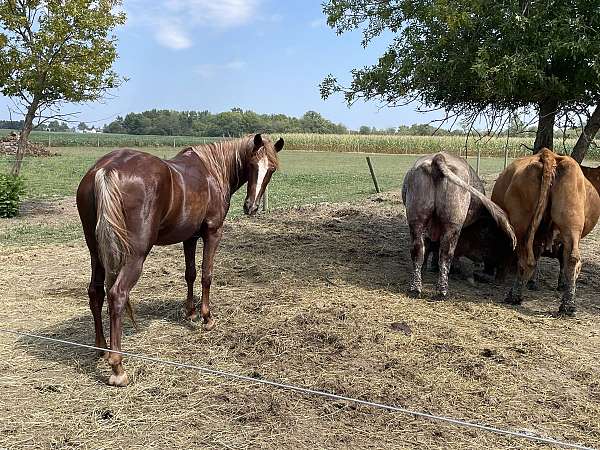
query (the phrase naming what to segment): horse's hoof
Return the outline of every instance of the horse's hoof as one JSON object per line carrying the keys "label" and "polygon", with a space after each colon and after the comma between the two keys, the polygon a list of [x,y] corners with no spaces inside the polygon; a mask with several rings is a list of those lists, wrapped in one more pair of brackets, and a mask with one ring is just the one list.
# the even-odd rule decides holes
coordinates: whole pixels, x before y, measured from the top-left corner
{"label": "horse's hoof", "polygon": [[206,331],[210,331],[214,328],[216,324],[216,320],[211,317],[212,318],[209,318],[207,322],[204,323],[204,330]]}
{"label": "horse's hoof", "polygon": [[97,357],[104,360],[108,360],[109,356],[110,356],[110,352],[108,351],[99,351],[98,349],[97,353]]}
{"label": "horse's hoof", "polygon": [[120,375],[116,375],[112,374],[109,378],[108,383],[110,386],[119,387],[125,387],[128,385],[129,381],[126,372],[124,372]]}
{"label": "horse's hoof", "polygon": [[564,283],[558,283],[556,289],[558,291],[564,291],[566,288],[566,284]]}
{"label": "horse's hoof", "polygon": [[417,290],[409,290],[408,293],[408,295],[410,298],[417,299],[421,297],[421,291]]}
{"label": "horse's hoof", "polygon": [[532,281],[530,280],[527,284],[527,288],[531,291],[536,291],[540,290],[539,283],[536,281]]}
{"label": "horse's hoof", "polygon": [[189,312],[187,316],[187,317],[189,321],[194,322],[197,320],[198,316],[198,315],[195,311],[190,314]]}

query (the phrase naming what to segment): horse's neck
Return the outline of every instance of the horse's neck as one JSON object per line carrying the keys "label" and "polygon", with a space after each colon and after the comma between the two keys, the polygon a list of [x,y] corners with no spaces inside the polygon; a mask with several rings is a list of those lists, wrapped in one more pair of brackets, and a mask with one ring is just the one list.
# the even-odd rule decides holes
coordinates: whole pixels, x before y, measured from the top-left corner
{"label": "horse's neck", "polygon": [[211,151],[209,159],[201,154],[202,149],[194,150],[197,152],[205,167],[212,176],[218,180],[222,190],[223,196],[228,200],[232,197],[235,192],[247,182],[248,178],[245,169],[247,166],[247,153],[241,146],[225,150],[232,153],[227,155],[222,151]]}

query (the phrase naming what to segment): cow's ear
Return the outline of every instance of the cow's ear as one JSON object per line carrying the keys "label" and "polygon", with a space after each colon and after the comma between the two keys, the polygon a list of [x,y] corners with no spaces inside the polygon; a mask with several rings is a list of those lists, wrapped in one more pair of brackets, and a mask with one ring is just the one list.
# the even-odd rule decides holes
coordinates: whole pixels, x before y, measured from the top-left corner
{"label": "cow's ear", "polygon": [[279,139],[274,145],[275,150],[278,152],[282,150],[284,146],[284,140],[283,138],[279,138]]}
{"label": "cow's ear", "polygon": [[263,146],[263,141],[262,137],[260,133],[259,133],[254,136],[254,146],[253,151],[255,152]]}

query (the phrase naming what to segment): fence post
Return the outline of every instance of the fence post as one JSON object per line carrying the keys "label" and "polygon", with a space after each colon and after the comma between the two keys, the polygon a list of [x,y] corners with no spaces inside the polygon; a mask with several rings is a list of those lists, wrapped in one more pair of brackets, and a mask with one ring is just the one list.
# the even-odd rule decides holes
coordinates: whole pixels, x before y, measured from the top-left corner
{"label": "fence post", "polygon": [[379,193],[380,193],[380,189],[378,183],[374,170],[370,157],[367,156],[366,158],[369,169],[372,177],[376,192]]}
{"label": "fence post", "polygon": [[100,147],[100,136],[97,136],[97,147]]}
{"label": "fence post", "polygon": [[480,163],[481,153],[481,149],[479,146],[477,152],[476,168],[476,172],[479,177],[480,171]]}
{"label": "fence post", "polygon": [[176,148],[176,140],[174,136],[173,141],[173,148]]}
{"label": "fence post", "polygon": [[508,145],[505,146],[504,163],[504,169],[506,169],[508,160]]}
{"label": "fence post", "polygon": [[48,134],[48,146],[50,149],[51,145],[51,136],[52,135]]}

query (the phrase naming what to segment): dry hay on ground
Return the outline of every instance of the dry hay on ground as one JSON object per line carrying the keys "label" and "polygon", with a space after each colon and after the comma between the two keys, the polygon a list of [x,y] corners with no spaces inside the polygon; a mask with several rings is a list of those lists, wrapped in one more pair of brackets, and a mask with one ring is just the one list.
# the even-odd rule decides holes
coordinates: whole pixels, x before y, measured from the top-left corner
{"label": "dry hay on ground", "polygon": [[[579,313],[576,319],[555,319],[559,296],[553,289],[555,264],[546,260],[542,265],[542,291],[529,293],[523,307],[510,307],[500,302],[509,286],[470,285],[458,279],[451,280],[452,299],[441,302],[409,299],[405,294],[409,270],[408,232],[398,195],[387,195],[374,202],[306,207],[229,221],[216,263],[212,302],[218,326],[209,334],[183,320],[181,308],[185,291],[183,255],[181,245],[154,249],[147,262],[143,276],[133,293],[140,330],[125,327],[124,350],[337,393],[593,445],[600,443],[600,316],[596,282],[600,275],[597,232],[585,239],[582,246],[584,263],[579,285]],[[339,448],[547,448],[536,444],[367,408],[221,379],[130,359],[125,361],[133,385],[122,390],[105,386],[110,369],[88,352],[0,334],[0,447],[15,448]],[[92,344],[93,328],[87,304],[88,256],[82,240],[65,245],[50,244],[24,248],[0,247],[0,322],[4,326]],[[72,201],[61,216],[66,223],[78,220]],[[434,275],[425,275],[425,295],[434,293]],[[33,209],[23,222],[40,220]]]}
{"label": "dry hay on ground", "polygon": [[[17,151],[19,135],[14,132],[4,137],[0,138],[0,155],[16,155]],[[57,156],[59,153],[52,152],[40,144],[36,144],[28,141],[26,147],[24,154],[26,156],[46,157]]]}

